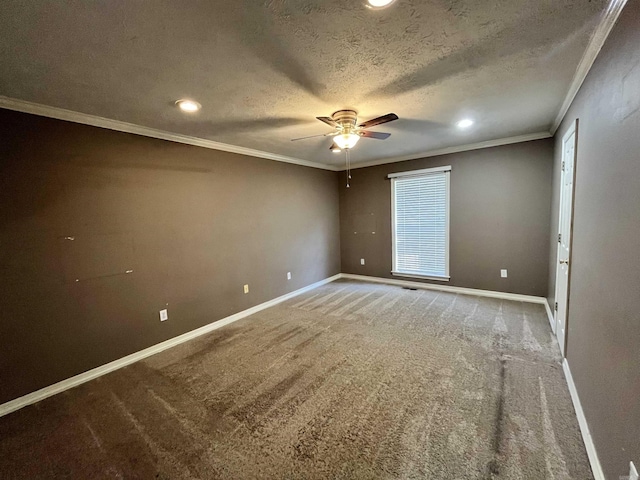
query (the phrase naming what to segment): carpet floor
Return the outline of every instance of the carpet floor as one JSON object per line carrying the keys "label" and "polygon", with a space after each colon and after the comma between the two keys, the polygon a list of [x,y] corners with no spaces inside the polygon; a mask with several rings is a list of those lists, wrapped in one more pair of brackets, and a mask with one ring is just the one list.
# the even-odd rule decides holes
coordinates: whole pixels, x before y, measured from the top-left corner
{"label": "carpet floor", "polygon": [[335,281],[240,321],[4,417],[0,419],[0,478],[147,479],[515,479],[593,479],[561,365],[561,357],[542,305],[350,281]]}

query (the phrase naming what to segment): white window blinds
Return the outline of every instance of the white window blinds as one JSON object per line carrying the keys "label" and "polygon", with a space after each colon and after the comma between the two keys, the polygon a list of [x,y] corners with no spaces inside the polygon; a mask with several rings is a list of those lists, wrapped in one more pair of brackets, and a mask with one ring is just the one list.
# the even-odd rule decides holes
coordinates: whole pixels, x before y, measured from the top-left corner
{"label": "white window blinds", "polygon": [[439,168],[390,174],[392,186],[393,274],[401,275],[449,280],[449,179],[451,167],[437,167]]}

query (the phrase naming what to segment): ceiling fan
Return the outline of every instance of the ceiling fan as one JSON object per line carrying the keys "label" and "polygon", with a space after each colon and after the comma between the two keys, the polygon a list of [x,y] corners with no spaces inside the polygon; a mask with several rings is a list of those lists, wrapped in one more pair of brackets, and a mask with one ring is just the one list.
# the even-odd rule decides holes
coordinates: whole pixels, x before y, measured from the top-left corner
{"label": "ceiling fan", "polygon": [[396,114],[391,113],[357,124],[357,112],[353,110],[340,110],[335,112],[329,117],[315,117],[319,120],[336,129],[336,131],[325,134],[315,135],[292,139],[292,141],[295,141],[319,137],[334,137],[330,150],[336,153],[342,150],[348,150],[354,147],[361,137],[385,140],[392,134],[380,132],[372,132],[367,130],[368,128],[393,121],[399,118]]}

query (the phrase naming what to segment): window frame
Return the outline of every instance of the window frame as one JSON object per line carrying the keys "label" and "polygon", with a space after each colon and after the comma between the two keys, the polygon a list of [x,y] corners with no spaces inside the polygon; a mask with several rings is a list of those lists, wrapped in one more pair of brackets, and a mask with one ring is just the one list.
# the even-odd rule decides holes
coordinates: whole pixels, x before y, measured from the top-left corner
{"label": "window frame", "polygon": [[[431,168],[387,174],[391,182],[391,204],[392,250],[392,269],[391,274],[395,276],[420,279],[442,281],[446,282],[450,280],[450,183],[451,165]],[[421,177],[444,172],[445,174],[445,210],[446,214],[445,243],[445,275],[441,276],[435,275],[422,275],[414,273],[406,273],[397,270],[397,256],[396,245],[397,241],[396,232],[396,190],[395,183],[397,179],[405,177]]]}

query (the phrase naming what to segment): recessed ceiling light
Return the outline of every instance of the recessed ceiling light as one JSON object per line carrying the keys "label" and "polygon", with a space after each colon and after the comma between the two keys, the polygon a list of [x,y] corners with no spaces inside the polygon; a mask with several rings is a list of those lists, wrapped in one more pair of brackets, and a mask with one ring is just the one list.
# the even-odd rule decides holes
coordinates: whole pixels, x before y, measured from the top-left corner
{"label": "recessed ceiling light", "polygon": [[197,111],[201,109],[201,105],[199,103],[192,100],[184,99],[182,99],[175,102],[178,107],[183,111],[185,112],[192,113]]}
{"label": "recessed ceiling light", "polygon": [[465,129],[473,125],[474,123],[474,121],[470,119],[463,119],[458,122],[457,125],[458,128]]}
{"label": "recessed ceiling light", "polygon": [[371,8],[383,8],[388,6],[396,0],[366,0],[368,1],[368,5],[367,6]]}

